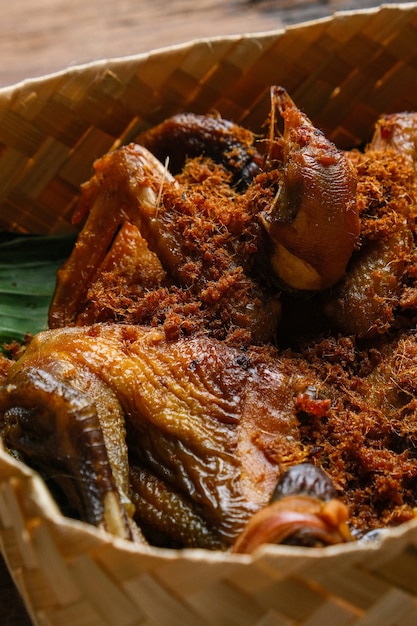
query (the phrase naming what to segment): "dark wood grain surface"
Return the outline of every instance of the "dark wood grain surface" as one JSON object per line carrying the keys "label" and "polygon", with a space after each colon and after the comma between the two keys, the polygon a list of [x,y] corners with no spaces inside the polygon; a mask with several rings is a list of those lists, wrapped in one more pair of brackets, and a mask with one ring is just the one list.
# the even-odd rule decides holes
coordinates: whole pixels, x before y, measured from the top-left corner
{"label": "dark wood grain surface", "polygon": [[[337,10],[349,10],[377,6],[379,2],[356,0],[347,1],[339,0],[149,0],[22,0],[7,1],[3,0],[0,15],[0,88],[12,85],[22,80],[46,74],[101,58],[130,55],[202,37],[261,31],[281,28],[286,25],[327,16]],[[3,560],[0,555],[0,626],[27,626],[31,623]]]}

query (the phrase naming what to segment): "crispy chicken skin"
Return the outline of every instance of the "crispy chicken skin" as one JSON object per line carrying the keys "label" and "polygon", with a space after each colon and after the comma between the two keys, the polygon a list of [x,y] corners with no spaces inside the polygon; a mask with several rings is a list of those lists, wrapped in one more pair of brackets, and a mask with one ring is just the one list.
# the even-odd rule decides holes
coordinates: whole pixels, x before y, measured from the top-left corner
{"label": "crispy chicken skin", "polygon": [[358,241],[359,223],[356,199],[357,178],[355,170],[348,158],[329,141],[294,104],[286,91],[281,87],[276,87],[272,90],[272,101],[278,109],[284,120],[283,149],[283,179],[276,197],[269,207],[260,215],[273,246],[271,262],[274,271],[283,284],[295,289],[317,291],[325,289],[337,283],[344,274],[347,264]]}
{"label": "crispy chicken skin", "polygon": [[243,188],[250,184],[255,176],[262,169],[263,161],[262,155],[256,147],[254,134],[241,126],[217,116],[198,115],[189,113],[181,113],[173,116],[138,136],[137,143],[144,146],[162,162],[167,165],[172,174],[178,174],[182,171],[187,160],[193,158],[207,156],[220,163],[232,174],[232,183]]}
{"label": "crispy chicken skin", "polygon": [[[216,338],[249,345],[273,342],[281,315],[280,293],[282,289],[302,291],[323,290],[336,283],[343,275],[359,235],[355,171],[347,156],[326,139],[299,110],[286,92],[281,88],[272,91],[272,108],[280,113],[284,121],[284,136],[275,134],[260,143],[265,154],[261,157],[254,146],[255,136],[247,130],[218,118],[189,115],[176,116],[141,136],[144,145],[132,144],[106,155],[96,162],[94,175],[84,186],[74,220],[86,219],[72,254],[58,274],[57,287],[50,307],[49,324],[51,328],[111,321],[156,325],[163,324],[170,335],[201,330]],[[121,268],[132,254],[128,246],[125,252],[118,232],[126,223],[137,228],[149,247],[145,263],[154,255],[165,273],[151,285],[135,280],[126,280],[125,272],[108,272],[109,256],[113,258],[112,245],[117,245]],[[175,163],[175,177],[169,170],[171,160]]]}
{"label": "crispy chicken skin", "polygon": [[417,138],[416,134],[417,118],[416,112],[402,112],[383,115],[378,119],[373,136],[370,143],[370,148],[375,151],[392,151],[398,155],[403,155],[412,167],[416,167],[417,157]]}
{"label": "crispy chicken skin", "polygon": [[[170,175],[151,153],[141,146],[132,144],[105,156],[96,163],[96,173],[84,188],[78,211],[80,215],[88,214],[87,220],[79,236],[73,253],[59,272],[56,291],[49,311],[49,324],[52,328],[66,325],[91,323],[103,318],[103,299],[108,291],[120,294],[121,303],[115,299],[107,308],[109,319],[145,324],[166,322],[168,326],[178,319],[186,325],[190,323],[222,339],[236,330],[244,332],[255,342],[263,342],[272,337],[279,319],[280,309],[278,295],[252,275],[253,257],[261,243],[261,235],[253,219],[253,209],[242,204],[241,199],[230,186],[229,174],[215,164],[197,164],[182,175],[190,181],[181,183]],[[131,290],[124,294],[114,276],[105,271],[109,255],[114,257],[111,248],[118,231],[126,222],[139,230],[149,249],[145,263],[159,261],[162,272],[156,273],[152,292],[146,284],[130,281]],[[118,236],[116,240],[123,259],[130,255]],[[130,291],[131,303],[125,306]],[[194,180],[196,172],[200,179]]]}
{"label": "crispy chicken skin", "polygon": [[[129,144],[97,160],[92,178],[84,186],[73,221],[83,223],[74,251],[60,270],[49,314],[50,329],[36,336],[14,364],[2,362],[0,393],[0,432],[9,449],[59,486],[79,517],[116,535],[148,545],[191,547],[251,552],[266,541],[311,546],[350,541],[380,527],[395,525],[414,518],[417,501],[417,427],[415,369],[417,350],[414,331],[417,307],[415,140],[417,128],[409,115],[381,119],[366,151],[341,152],[319,132],[280,86],[271,89],[270,135],[257,145],[253,133],[213,116],[178,115],[141,135],[143,145]],[[275,131],[276,113],[284,120],[284,134]]]}
{"label": "crispy chicken skin", "polygon": [[360,247],[352,255],[347,271],[342,279],[325,297],[324,312],[339,332],[350,333],[362,338],[379,337],[400,324],[412,325],[416,307],[415,289],[416,261],[415,249],[417,208],[417,187],[414,166],[406,155],[398,153],[389,147],[385,150],[375,150],[372,143],[363,153],[352,151],[349,156],[357,169],[358,179],[358,198],[357,202],[361,223]]}
{"label": "crispy chicken skin", "polygon": [[[361,350],[350,338],[323,339],[306,346],[302,354],[289,351],[280,354],[268,347],[241,350],[201,334],[168,342],[162,329],[132,325],[100,324],[47,331],[36,336],[23,356],[10,369],[0,392],[0,426],[5,445],[60,486],[80,517],[120,536],[161,546],[224,549],[244,550],[271,539],[271,527],[277,540],[292,542],[294,533],[309,545],[347,541],[346,520],[353,536],[360,537],[372,529],[393,525],[413,518],[416,505],[417,464],[414,451],[417,439],[415,367],[417,346],[413,332]],[[305,493],[284,488],[278,503],[273,501],[277,483],[287,470],[299,466],[299,481],[309,481],[309,462],[326,472],[333,484],[330,504],[319,483]]]}
{"label": "crispy chicken skin", "polygon": [[[306,385],[286,362],[265,355],[262,359],[226,346],[203,335],[167,343],[162,330],[132,326],[103,324],[90,327],[76,327],[44,332],[35,338],[23,357],[14,365],[0,394],[2,434],[7,445],[18,450],[23,458],[63,482],[70,482],[68,493],[78,492],[72,503],[89,522],[107,527],[123,526],[123,517],[133,516],[141,526],[142,517],[157,532],[162,509],[167,503],[180,502],[184,523],[191,520],[195,535],[178,520],[166,532],[171,540],[206,547],[224,547],[230,544],[254,512],[268,503],[280,471],[303,460],[293,399]],[[137,489],[134,496],[129,483],[127,453],[135,486],[145,475],[148,489]],[[157,480],[165,484],[165,496],[160,503],[157,493]],[[114,509],[119,512],[117,525],[113,520]],[[108,499],[114,508],[108,512]],[[150,505],[155,511],[151,520]]]}

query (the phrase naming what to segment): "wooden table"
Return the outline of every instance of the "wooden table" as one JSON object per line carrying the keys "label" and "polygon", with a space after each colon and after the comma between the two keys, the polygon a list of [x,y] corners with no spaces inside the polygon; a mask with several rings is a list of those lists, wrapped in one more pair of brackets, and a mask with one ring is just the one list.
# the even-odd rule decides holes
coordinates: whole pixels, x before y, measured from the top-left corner
{"label": "wooden table", "polygon": [[[16,0],[2,3],[0,23],[0,88],[16,83],[27,78],[35,77],[101,58],[130,55],[202,37],[261,31],[281,28],[288,24],[324,17],[337,10],[365,8],[378,5],[379,1],[365,0],[233,0],[139,0],[50,0]],[[0,555],[0,625],[5,626],[27,626],[31,623]]]}
{"label": "wooden table", "polygon": [[139,0],[32,0],[3,1],[0,14],[0,87],[13,84],[29,77],[35,77],[101,58],[130,55],[202,37],[260,31],[280,28],[287,24],[323,17],[336,10],[375,6],[379,4],[378,0]]}

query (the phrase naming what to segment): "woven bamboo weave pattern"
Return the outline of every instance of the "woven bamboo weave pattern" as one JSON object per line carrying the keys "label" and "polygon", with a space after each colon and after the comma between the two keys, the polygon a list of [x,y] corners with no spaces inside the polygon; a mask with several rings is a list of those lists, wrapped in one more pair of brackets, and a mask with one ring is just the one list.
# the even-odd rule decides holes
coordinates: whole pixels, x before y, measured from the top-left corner
{"label": "woven bamboo weave pattern", "polygon": [[[269,86],[283,84],[300,107],[341,147],[359,146],[368,140],[380,112],[417,110],[417,2],[347,13],[279,31],[199,41],[134,57],[105,60],[0,90],[0,228],[30,233],[57,233],[72,230],[71,217],[81,184],[90,177],[94,160],[110,149],[133,140],[142,130],[179,111],[216,111],[259,132],[269,113]],[[416,626],[417,614],[417,521],[390,531],[381,543],[314,549],[267,546],[252,557],[193,550],[140,549],[86,525],[63,518],[40,477],[2,451],[0,441],[0,548],[36,626],[296,626]]]}
{"label": "woven bamboo weave pattern", "polygon": [[0,538],[10,568],[38,624],[68,624],[81,623],[113,626],[178,624],[178,626],[238,624],[242,626],[272,624],[291,626],[314,626],[326,623],[412,626],[417,616],[417,584],[412,574],[417,566],[417,526],[413,524],[391,532],[381,547],[349,546],[314,551],[281,547],[267,547],[255,557],[230,556],[202,551],[139,550],[127,542],[117,541],[85,525],[62,518],[41,480],[33,473],[3,454],[0,458],[2,481],[0,492]]}
{"label": "woven bamboo weave pattern", "polygon": [[140,131],[178,111],[188,110],[200,113],[216,110],[226,117],[259,131],[268,114],[270,84],[284,85],[300,107],[341,147],[351,147],[369,138],[373,123],[381,112],[417,109],[417,90],[410,87],[417,82],[417,61],[415,51],[417,32],[417,13],[414,3],[352,13],[338,13],[333,17],[272,33],[203,40],[136,57],[104,61],[22,84],[16,88],[0,90],[0,228],[40,233],[63,232],[70,228],[71,216],[80,184],[90,177],[92,161],[114,146],[133,140]]}

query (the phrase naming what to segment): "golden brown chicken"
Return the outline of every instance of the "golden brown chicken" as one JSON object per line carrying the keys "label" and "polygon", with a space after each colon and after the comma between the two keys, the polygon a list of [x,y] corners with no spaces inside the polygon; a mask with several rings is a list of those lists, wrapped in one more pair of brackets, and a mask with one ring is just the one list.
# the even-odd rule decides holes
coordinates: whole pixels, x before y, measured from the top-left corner
{"label": "golden brown chicken", "polygon": [[7,445],[60,484],[83,519],[126,536],[132,536],[133,519],[154,538],[160,534],[169,543],[216,548],[230,545],[254,512],[268,503],[280,473],[305,459],[294,404],[298,395],[316,382],[312,375],[308,377],[299,375],[290,360],[273,358],[267,354],[245,353],[202,335],[167,343],[162,330],[133,326],[105,325],[47,331],[35,337],[25,354],[12,369],[0,395],[2,434]]}
{"label": "golden brown chicken", "polygon": [[[121,536],[158,545],[199,547],[244,550],[268,540],[326,544],[364,535],[368,530],[397,524],[413,517],[416,504],[417,464],[414,452],[417,440],[416,384],[417,343],[413,333],[362,351],[349,339],[320,340],[307,347],[302,355],[288,352],[280,355],[268,348],[237,349],[203,334],[168,342],[162,330],[129,325],[100,324],[47,331],[36,336],[22,358],[12,366],[0,391],[0,426],[5,445],[59,486],[80,517]],[[333,486],[329,497],[322,497],[320,486],[309,487],[309,462],[326,472]],[[296,466],[306,489],[282,489],[277,503],[271,503],[278,482]]]}
{"label": "golden brown chicken", "polygon": [[[51,330],[38,335],[15,364],[2,367],[4,382],[0,388],[0,432],[8,448],[58,485],[78,516],[119,536],[146,543],[251,552],[265,541],[322,546],[364,536],[368,531],[412,519],[417,502],[417,427],[415,371],[417,344],[412,330],[417,303],[415,249],[416,188],[409,117],[393,129],[388,144],[375,138],[365,152],[342,153],[317,130],[280,87],[272,89],[271,135],[257,146],[253,133],[218,118],[181,114],[142,134],[143,145],[131,144],[99,159],[92,179],[84,187],[74,221],[85,220],[72,255],[60,271],[49,317]],[[284,119],[284,135],[275,132],[276,112]]]}
{"label": "golden brown chicken", "polygon": [[413,113],[399,113],[383,116],[378,120],[373,138],[364,151],[353,150],[348,154],[357,171],[357,205],[361,221],[360,246],[352,255],[348,271],[335,288],[325,296],[324,309],[328,317],[339,331],[366,338],[379,336],[398,326],[411,327],[414,322],[417,301],[415,288],[416,260],[415,244],[417,216],[417,186],[416,169],[417,115]]}
{"label": "golden brown chicken", "polygon": [[[169,337],[178,337],[181,333],[202,330],[217,338],[250,345],[274,341],[281,313],[280,294],[282,288],[304,292],[326,289],[342,277],[358,239],[359,223],[356,202],[356,175],[350,160],[320,133],[297,107],[283,89],[272,89],[272,110],[278,109],[284,120],[284,136],[276,135],[274,125],[262,157],[254,147],[255,135],[235,125],[216,118],[185,115],[167,121],[141,136],[144,145],[132,144],[106,155],[95,164],[95,174],[84,187],[74,221],[86,219],[73,253],[58,275],[57,288],[50,308],[49,323],[52,328],[106,321],[164,325]],[[124,268],[132,265],[132,237],[146,242],[136,244],[144,258],[135,257],[135,270],[129,274]],[[171,160],[180,171],[175,177],[168,170]],[[200,158],[194,155],[204,144],[206,149]],[[143,146],[156,150],[160,161]],[[149,273],[139,269],[142,265],[153,268]]]}

